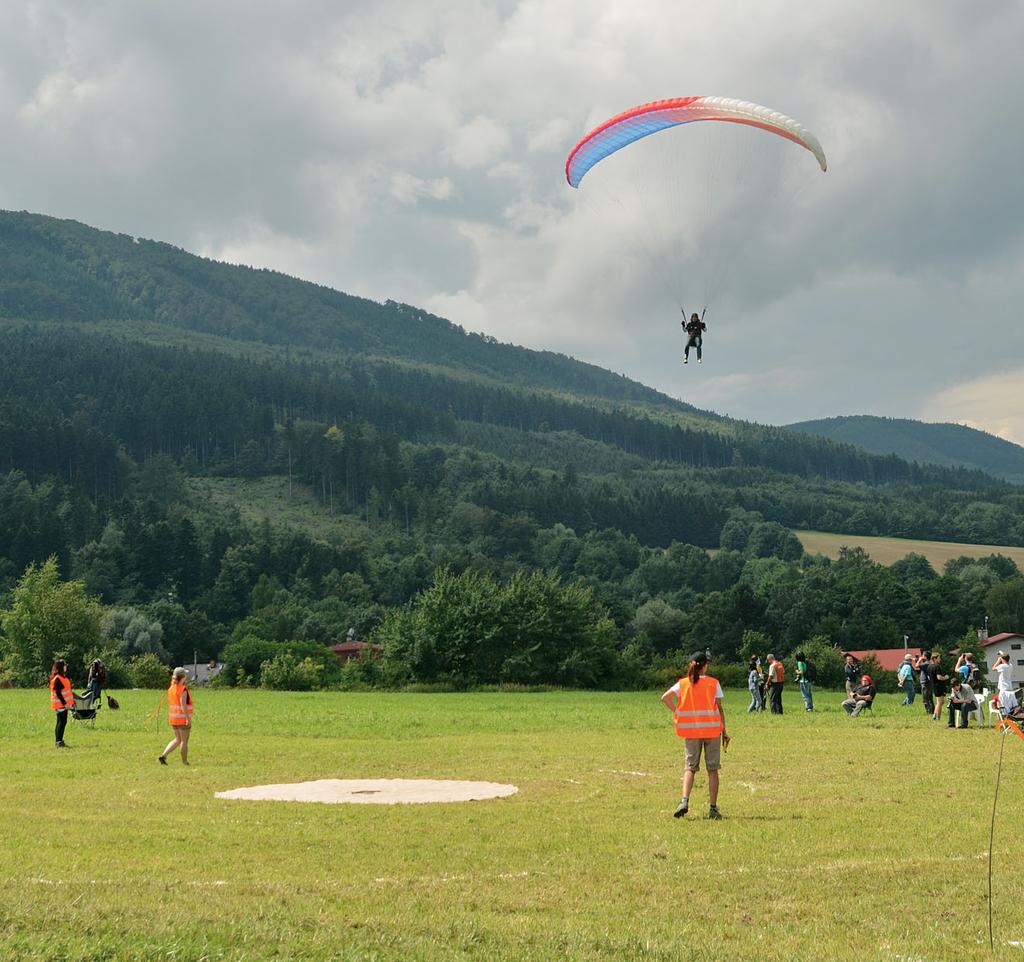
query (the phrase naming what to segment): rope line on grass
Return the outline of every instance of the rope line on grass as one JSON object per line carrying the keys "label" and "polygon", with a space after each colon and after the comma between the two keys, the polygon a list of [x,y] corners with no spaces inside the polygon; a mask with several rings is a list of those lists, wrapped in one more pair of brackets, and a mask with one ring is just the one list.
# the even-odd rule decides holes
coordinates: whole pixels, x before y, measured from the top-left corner
{"label": "rope line on grass", "polygon": [[993,853],[994,831],[1003,757],[1003,751],[1005,744],[1007,729],[1003,727],[998,759],[996,780],[993,801],[990,829],[988,860],[988,929],[990,948],[994,952],[992,885],[993,871]]}

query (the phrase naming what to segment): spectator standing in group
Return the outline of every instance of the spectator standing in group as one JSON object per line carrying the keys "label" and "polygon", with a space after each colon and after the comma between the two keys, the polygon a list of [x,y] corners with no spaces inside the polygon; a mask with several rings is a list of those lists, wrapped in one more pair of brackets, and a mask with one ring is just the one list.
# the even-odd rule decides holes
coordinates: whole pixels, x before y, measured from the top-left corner
{"label": "spectator standing in group", "polygon": [[855,688],[860,682],[860,678],[861,674],[860,665],[852,654],[846,652],[844,660],[844,678],[845,686],[848,698],[852,696]]}
{"label": "spectator standing in group", "polygon": [[968,652],[960,654],[954,668],[955,672],[959,674],[963,682],[969,685],[973,688],[981,682],[981,671],[976,663],[972,653]]}
{"label": "spectator standing in group", "polygon": [[944,704],[949,691],[949,684],[950,676],[942,670],[940,652],[932,652],[930,675],[932,683],[935,706],[933,714],[933,719],[938,720],[942,717]]}
{"label": "spectator standing in group", "polygon": [[913,704],[915,697],[913,658],[910,654],[906,654],[903,661],[897,671],[897,679],[898,683],[905,693],[905,697],[902,706],[908,706]]}
{"label": "spectator standing in group", "polygon": [[1017,709],[1018,705],[1013,679],[1013,670],[1009,654],[1005,651],[999,651],[992,670],[997,673],[997,698],[999,710],[1004,717]]}
{"label": "spectator standing in group", "polygon": [[55,744],[57,748],[65,748],[64,735],[67,723],[69,710],[73,708],[75,701],[66,661],[59,658],[53,662],[49,684],[51,696],[51,708],[56,712],[55,737]]}
{"label": "spectator standing in group", "polygon": [[914,664],[915,669],[919,671],[919,677],[923,702],[926,712],[934,716],[935,712],[934,697],[934,688],[932,674],[931,652],[925,649],[917,658]]}
{"label": "spectator standing in group", "polygon": [[850,697],[842,702],[842,706],[853,718],[866,708],[870,708],[877,693],[877,689],[874,685],[871,676],[864,674],[860,680],[860,684],[856,686]]}
{"label": "spectator standing in group", "polygon": [[813,703],[812,680],[805,653],[801,651],[796,653],[796,676],[805,705],[805,711],[813,711]]}
{"label": "spectator standing in group", "polygon": [[763,692],[763,682],[758,656],[752,656],[749,663],[748,674],[748,689],[751,694],[751,704],[748,706],[747,713],[762,711],[764,707]]}
{"label": "spectator standing in group", "polygon": [[[969,727],[969,714],[978,708],[976,696],[970,685],[961,680],[960,674],[955,672],[952,681],[950,699],[948,707],[948,727],[952,728],[956,727],[965,729]],[[955,720],[958,712],[960,716],[958,725]]]}
{"label": "spectator standing in group", "polygon": [[784,679],[784,667],[781,661],[775,658],[773,654],[767,654],[768,670],[767,679],[769,707],[772,714],[783,714],[782,696]]}

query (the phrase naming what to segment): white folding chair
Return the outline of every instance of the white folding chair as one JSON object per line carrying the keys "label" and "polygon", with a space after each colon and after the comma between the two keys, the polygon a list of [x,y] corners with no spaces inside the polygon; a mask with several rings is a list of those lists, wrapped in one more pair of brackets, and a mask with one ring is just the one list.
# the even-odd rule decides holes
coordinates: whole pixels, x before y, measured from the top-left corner
{"label": "white folding chair", "polygon": [[[990,691],[986,687],[982,692],[980,696],[976,697],[975,702],[975,708],[969,712],[967,716],[969,722],[970,716],[976,716],[977,723],[979,727],[983,724],[982,707]],[[990,707],[990,717],[991,715],[991,705]]]}
{"label": "white folding chair", "polygon": [[[1003,720],[1004,714],[995,703],[994,698],[988,702],[989,724],[994,726]],[[1022,693],[1024,693],[1024,689],[1017,689],[1015,692],[1018,704],[1021,704]]]}

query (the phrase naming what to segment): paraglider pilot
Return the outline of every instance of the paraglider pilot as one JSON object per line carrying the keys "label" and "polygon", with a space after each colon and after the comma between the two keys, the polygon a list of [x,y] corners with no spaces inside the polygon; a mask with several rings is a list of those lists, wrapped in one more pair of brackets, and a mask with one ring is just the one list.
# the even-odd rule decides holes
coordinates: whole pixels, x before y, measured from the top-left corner
{"label": "paraglider pilot", "polygon": [[684,364],[688,362],[690,348],[695,346],[698,363],[702,363],[702,335],[706,328],[704,317],[706,310],[706,306],[699,317],[695,311],[687,322],[685,309],[680,308],[684,318],[681,324],[684,328],[687,335],[687,341],[684,353]]}

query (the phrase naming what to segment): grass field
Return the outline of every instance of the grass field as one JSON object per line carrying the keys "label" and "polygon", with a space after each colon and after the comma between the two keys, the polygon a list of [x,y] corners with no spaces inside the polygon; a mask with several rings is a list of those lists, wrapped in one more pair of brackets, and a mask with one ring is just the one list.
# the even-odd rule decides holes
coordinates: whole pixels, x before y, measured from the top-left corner
{"label": "grass field", "polygon": [[[747,716],[745,692],[727,694],[732,745],[723,770],[722,822],[706,821],[706,781],[700,775],[693,804],[698,817],[674,820],[682,748],[655,693],[299,694],[199,690],[190,768],[155,763],[169,733],[164,719],[144,721],[161,695],[144,691],[120,693],[122,712],[103,711],[95,728],[70,725],[67,752],[52,748],[52,717],[45,692],[0,691],[0,959],[78,960],[589,960],[938,960],[987,958],[985,857],[998,737],[992,730],[950,731],[885,694],[872,716],[847,719],[835,693],[818,693],[818,712],[805,715],[796,692],[787,693],[786,716]],[[448,805],[356,806],[218,800],[216,790],[321,777],[400,777],[490,779],[520,786],[512,798]],[[1024,952],[1005,943],[1024,939],[1016,870],[1024,781],[1024,742],[1007,741],[996,849],[997,950],[1001,960]]]}
{"label": "grass field", "polygon": [[837,558],[842,547],[862,547],[874,561],[887,566],[912,553],[924,555],[940,574],[947,561],[963,556],[979,558],[994,554],[1000,554],[1012,559],[1024,571],[1024,547],[1001,546],[868,536],[850,535],[798,530],[794,532],[808,553],[824,555],[831,558]]}

